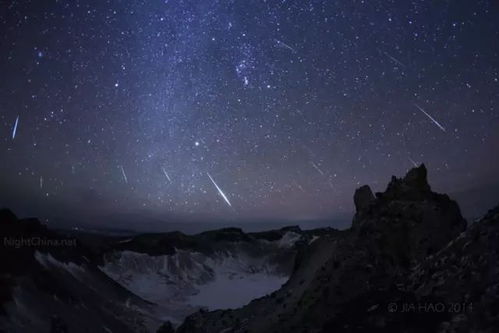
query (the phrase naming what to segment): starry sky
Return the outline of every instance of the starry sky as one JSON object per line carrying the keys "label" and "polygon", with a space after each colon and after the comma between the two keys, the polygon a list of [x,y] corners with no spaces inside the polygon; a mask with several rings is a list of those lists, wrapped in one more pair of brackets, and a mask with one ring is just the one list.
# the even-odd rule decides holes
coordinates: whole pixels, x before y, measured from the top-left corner
{"label": "starry sky", "polygon": [[462,193],[499,183],[499,4],[495,1],[446,0],[436,1],[203,0],[123,1],[48,0],[44,1],[3,1],[0,6],[0,205],[44,218],[94,218],[95,223],[110,224],[109,216],[150,216],[167,221],[288,221],[333,220],[353,214],[352,192],[361,185],[369,183],[376,192],[384,189],[391,175],[401,176],[412,166],[424,162],[429,169],[431,185],[440,192]]}

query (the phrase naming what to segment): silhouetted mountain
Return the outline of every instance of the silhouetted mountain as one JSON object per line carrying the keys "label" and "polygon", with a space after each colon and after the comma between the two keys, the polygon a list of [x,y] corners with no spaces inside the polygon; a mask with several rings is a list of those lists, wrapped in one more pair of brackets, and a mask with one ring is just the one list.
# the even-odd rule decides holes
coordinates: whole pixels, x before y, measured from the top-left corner
{"label": "silhouetted mountain", "polygon": [[356,211],[351,228],[340,231],[328,228],[305,231],[296,226],[261,232],[247,233],[238,228],[225,228],[192,235],[176,232],[116,236],[85,232],[66,232],[50,230],[36,219],[19,219],[9,210],[0,210],[0,235],[3,240],[0,249],[0,331],[13,332],[172,332],[182,333],[241,332],[334,332],[338,331],[401,332],[493,332],[499,324],[499,207],[492,210],[479,221],[467,226],[456,203],[446,195],[433,192],[427,181],[427,169],[422,165],[411,170],[401,179],[393,177],[384,192],[374,194],[368,186],[362,186],[353,194]]}
{"label": "silhouetted mountain", "polygon": [[176,332],[182,333],[209,332],[332,332],[340,331],[397,332],[465,332],[471,331],[491,332],[498,327],[499,245],[499,207],[492,211],[480,221],[467,229],[457,204],[446,195],[433,193],[426,179],[426,169],[423,165],[409,171],[403,179],[392,178],[385,192],[374,195],[368,186],[362,186],[355,194],[354,199],[357,210],[351,230],[321,237],[308,246],[297,258],[293,274],[282,288],[239,309],[196,313],[188,317]]}

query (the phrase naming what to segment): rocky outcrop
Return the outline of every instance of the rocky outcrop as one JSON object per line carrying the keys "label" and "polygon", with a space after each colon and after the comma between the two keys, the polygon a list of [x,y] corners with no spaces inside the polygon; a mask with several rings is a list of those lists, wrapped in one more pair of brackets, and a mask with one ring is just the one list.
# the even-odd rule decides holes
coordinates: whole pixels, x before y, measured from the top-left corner
{"label": "rocky outcrop", "polygon": [[374,244],[374,250],[383,252],[385,256],[406,265],[419,260],[433,253],[466,228],[466,222],[461,215],[458,204],[446,195],[432,192],[427,180],[427,171],[424,165],[410,170],[404,178],[400,179],[393,176],[385,192],[376,194],[376,198],[357,211],[352,223],[354,230]]}
{"label": "rocky outcrop", "polygon": [[375,332],[495,332],[499,324],[499,241],[499,206],[444,246],[433,255],[428,256],[413,266],[407,274],[397,274],[394,284],[389,288],[366,292],[344,304],[336,317],[325,323],[321,332],[358,330]]}
{"label": "rocky outcrop", "polygon": [[166,321],[168,322],[163,323],[158,329],[156,333],[175,333],[175,330],[173,325],[170,321]]}
{"label": "rocky outcrop", "polygon": [[[451,300],[436,292],[435,286],[425,284],[430,278],[440,282],[431,269],[415,283],[418,269],[431,258],[435,258],[451,241],[460,237],[466,228],[466,221],[462,218],[458,205],[446,195],[433,192],[427,181],[427,169],[422,165],[411,170],[401,179],[393,177],[386,190],[373,196],[369,187],[365,186],[358,189],[353,199],[357,210],[351,229],[328,237],[322,237],[311,244],[298,256],[295,269],[289,280],[281,289],[270,295],[254,301],[242,308],[233,310],[197,313],[187,318],[184,324],[177,331],[181,333],[215,332],[323,332],[360,330],[410,332],[437,331],[442,327],[452,327],[453,317],[447,313],[439,313],[425,321],[425,314],[401,312],[404,305]],[[461,291],[474,288],[473,284],[462,283]],[[425,294],[416,285],[424,285],[429,292]],[[480,243],[478,247],[491,251],[484,244]],[[495,276],[490,281],[498,281]],[[457,268],[462,264],[455,262]],[[489,287],[484,285],[481,290]]]}
{"label": "rocky outcrop", "polygon": [[[51,231],[35,219],[18,220],[9,210],[0,210],[0,235],[4,240],[0,248],[0,331],[39,331],[70,332],[99,331],[131,332],[144,331],[173,332],[172,324],[163,320],[168,317],[153,304],[142,299],[110,278],[99,269],[108,254],[119,253],[149,258],[163,268],[168,261],[158,260],[158,255],[175,258],[191,251],[207,256],[217,252],[232,256],[237,247],[253,258],[273,253],[272,262],[289,265],[291,276],[281,288],[238,309],[209,311],[201,309],[186,318],[176,333],[247,332],[308,332],[325,333],[341,331],[398,332],[494,332],[499,323],[499,207],[491,211],[481,220],[467,227],[457,204],[446,195],[433,192],[427,180],[427,169],[422,165],[411,170],[402,178],[393,177],[384,192],[373,194],[368,186],[359,187],[354,196],[356,212],[350,229],[342,231],[327,229],[304,231],[296,227],[257,233],[246,233],[234,227],[192,235],[178,233],[148,234],[131,237],[88,236],[66,246],[53,246],[75,235]],[[17,244],[22,239],[44,239],[44,244]],[[121,274],[128,279],[130,271]],[[220,293],[219,297],[234,297]],[[259,265],[250,265],[252,271]],[[196,264],[191,267],[204,267]]]}
{"label": "rocky outcrop", "polygon": [[378,194],[379,197],[383,197],[386,200],[400,200],[419,201],[427,199],[431,194],[431,188],[427,181],[427,169],[423,163],[421,166],[411,169],[403,179],[399,179],[394,176],[388,185],[387,190],[383,193]]}
{"label": "rocky outcrop", "polygon": [[450,316],[440,324],[443,332],[494,332],[499,326],[499,205],[491,210],[479,221],[471,225],[467,230],[452,241],[434,255],[427,258],[414,268],[405,286],[406,290],[410,290],[419,298],[439,298],[443,303]]}
{"label": "rocky outcrop", "polygon": [[370,187],[368,185],[364,185],[355,191],[354,197],[354,201],[355,207],[357,212],[362,211],[368,208],[371,203],[375,200],[375,198]]}

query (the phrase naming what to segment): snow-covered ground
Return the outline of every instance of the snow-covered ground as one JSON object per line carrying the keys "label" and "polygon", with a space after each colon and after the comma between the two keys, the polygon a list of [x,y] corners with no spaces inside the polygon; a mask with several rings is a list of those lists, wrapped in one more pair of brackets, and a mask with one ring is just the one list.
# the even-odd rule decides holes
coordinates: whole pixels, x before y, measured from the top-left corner
{"label": "snow-covered ground", "polygon": [[[208,255],[202,253],[184,250],[178,250],[172,255],[151,256],[147,254],[128,251],[119,252],[107,257],[105,263],[100,268],[104,273],[135,294],[146,300],[156,303],[165,311],[163,315],[175,317],[175,313],[182,317],[203,307],[211,310],[242,307],[252,300],[266,295],[278,289],[287,281],[288,277],[277,263],[270,259],[272,255],[256,257],[248,255],[245,251],[218,252]],[[293,233],[285,237],[275,244],[277,249],[290,246],[298,239]],[[184,318],[176,318],[180,321]]]}
{"label": "snow-covered ground", "polygon": [[237,308],[246,305],[252,300],[266,295],[278,289],[287,281],[287,277],[276,276],[263,273],[256,273],[237,276],[232,276],[225,274],[217,274],[217,277],[200,288],[199,293],[188,298],[188,303],[199,306],[205,307],[211,310],[233,308]]}

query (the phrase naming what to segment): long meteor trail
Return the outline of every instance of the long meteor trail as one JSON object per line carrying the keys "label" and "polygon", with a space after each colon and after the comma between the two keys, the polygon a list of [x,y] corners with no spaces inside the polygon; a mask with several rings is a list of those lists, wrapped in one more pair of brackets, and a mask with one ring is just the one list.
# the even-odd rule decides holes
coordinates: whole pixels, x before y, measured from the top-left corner
{"label": "long meteor trail", "polygon": [[378,51],[397,64],[405,68],[406,66],[405,64],[400,61],[399,60],[388,53],[378,48]]}
{"label": "long meteor trail", "polygon": [[128,180],[124,169],[123,166],[120,166],[120,167],[122,174],[124,180],[126,184],[128,184]]}
{"label": "long meteor trail", "polygon": [[12,139],[15,139],[16,134],[19,120],[19,115],[18,115],[15,122],[12,133]]}
{"label": "long meteor trail", "polygon": [[207,175],[222,197],[229,206],[232,207],[231,203],[230,202],[224,193],[214,180],[208,172]]}
{"label": "long meteor trail", "polygon": [[314,168],[315,169],[322,175],[324,175],[324,173],[315,162],[311,161],[311,164]]}
{"label": "long meteor trail", "polygon": [[415,166],[413,167],[418,167],[418,164],[410,157],[408,157],[409,161]]}
{"label": "long meteor trail", "polygon": [[446,132],[446,129],[437,121],[422,108],[419,105],[415,104],[414,105],[423,113],[437,126],[444,132]]}
{"label": "long meteor trail", "polygon": [[171,182],[171,178],[170,177],[164,168],[163,166],[162,169],[162,170],[165,176],[169,182]]}
{"label": "long meteor trail", "polygon": [[292,51],[292,52],[296,53],[296,49],[295,49],[289,45],[281,41],[276,39],[277,40],[275,40],[278,45],[282,47]]}
{"label": "long meteor trail", "polygon": [[396,58],[389,54],[385,52],[383,53],[390,59],[399,65],[403,67],[406,67],[405,64],[400,61]]}

